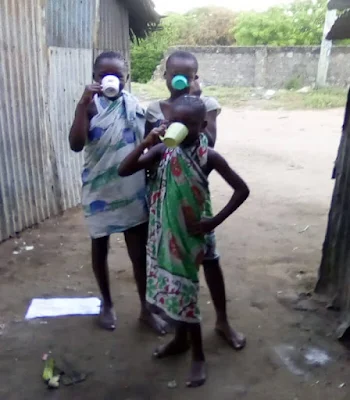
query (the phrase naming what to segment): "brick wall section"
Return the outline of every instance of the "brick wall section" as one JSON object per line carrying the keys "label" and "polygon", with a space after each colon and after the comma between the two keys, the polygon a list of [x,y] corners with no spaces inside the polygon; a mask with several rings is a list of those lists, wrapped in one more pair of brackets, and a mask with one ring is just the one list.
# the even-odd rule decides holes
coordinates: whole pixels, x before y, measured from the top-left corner
{"label": "brick wall section", "polygon": [[[314,85],[316,78],[320,48],[307,46],[293,47],[256,47],[213,46],[209,47],[178,47],[170,48],[161,64],[155,72],[154,79],[160,78],[164,71],[164,62],[167,56],[175,50],[179,49],[193,52],[198,59],[200,67],[199,73],[204,85],[225,86],[239,86],[277,88],[284,88],[292,81],[296,80],[303,86]],[[333,47],[328,78],[329,85],[336,86],[345,86],[350,84],[350,47]]]}

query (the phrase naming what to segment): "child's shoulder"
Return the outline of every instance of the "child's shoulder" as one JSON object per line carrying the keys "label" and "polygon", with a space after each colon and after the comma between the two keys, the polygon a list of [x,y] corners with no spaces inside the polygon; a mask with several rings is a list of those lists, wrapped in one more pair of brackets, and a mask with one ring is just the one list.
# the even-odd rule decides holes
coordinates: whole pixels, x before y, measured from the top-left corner
{"label": "child's shoulder", "polygon": [[129,92],[125,90],[124,89],[123,94],[124,100],[135,107],[136,111],[137,114],[144,117],[145,115],[145,110],[143,106],[141,104],[139,100],[136,96]]}
{"label": "child's shoulder", "polygon": [[224,160],[224,158],[218,151],[214,149],[209,147],[208,150],[208,162],[214,163],[219,160]]}
{"label": "child's shoulder", "polygon": [[161,100],[156,100],[158,101],[154,101],[149,104],[146,109],[146,120],[151,123],[154,123],[158,121],[159,120],[163,119],[163,115],[161,109]]}
{"label": "child's shoulder", "polygon": [[207,96],[201,96],[201,98],[206,107],[207,112],[215,111],[216,110],[219,115],[221,111],[221,106],[217,99],[213,97]]}
{"label": "child's shoulder", "polygon": [[216,169],[217,169],[218,166],[225,164],[227,164],[227,162],[223,156],[214,149],[212,148],[208,148],[207,163],[207,173],[210,174],[210,172]]}

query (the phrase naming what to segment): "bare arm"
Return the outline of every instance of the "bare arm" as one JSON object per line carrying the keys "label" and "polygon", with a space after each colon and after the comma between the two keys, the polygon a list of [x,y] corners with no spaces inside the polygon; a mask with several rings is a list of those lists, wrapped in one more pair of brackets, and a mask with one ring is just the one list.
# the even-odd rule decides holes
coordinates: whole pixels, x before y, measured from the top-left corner
{"label": "bare arm", "polygon": [[147,120],[146,119],[145,128],[145,135],[144,135],[145,137],[149,135],[149,134],[152,130],[153,128],[153,124]]}
{"label": "bare arm", "polygon": [[229,217],[232,213],[238,209],[248,197],[250,193],[249,189],[247,185],[239,175],[233,171],[224,158],[216,152],[210,148],[208,156],[208,166],[209,170],[216,170],[227,183],[234,189],[234,193],[228,203],[217,215],[213,217],[213,223],[214,227],[216,227]]}
{"label": "bare arm", "polygon": [[231,215],[236,210],[237,210],[248,197],[250,192],[248,187],[241,177],[232,170],[224,158],[214,151],[215,150],[209,149],[207,171],[208,175],[212,170],[216,170],[229,185],[234,189],[234,193],[228,203],[218,214],[211,218],[205,218],[200,221],[196,221],[186,220],[188,232],[195,235],[202,235],[211,232]]}
{"label": "bare arm", "polygon": [[73,151],[78,152],[82,151],[85,145],[88,136],[92,106],[93,106],[92,99],[95,93],[101,93],[101,88],[100,84],[93,84],[87,86],[76,108],[74,121],[71,127],[69,135],[69,139],[70,147]]}
{"label": "bare arm", "polygon": [[89,130],[89,125],[90,123],[88,111],[89,106],[84,105],[79,103],[76,108],[75,117],[69,133],[69,141],[71,150],[76,152],[80,152],[84,148]]}
{"label": "bare arm", "polygon": [[[118,169],[119,176],[129,176],[141,170],[146,169],[153,167],[156,162],[160,160],[163,153],[164,153],[165,147],[162,143],[159,143],[159,135],[164,133],[164,127],[153,129],[143,142],[134,149],[121,163]],[[143,154],[146,149],[149,149],[147,153]]]}
{"label": "bare arm", "polygon": [[207,124],[206,128],[204,132],[208,139],[208,142],[209,146],[213,148],[215,146],[217,135],[217,110],[213,110],[208,112],[206,118]]}

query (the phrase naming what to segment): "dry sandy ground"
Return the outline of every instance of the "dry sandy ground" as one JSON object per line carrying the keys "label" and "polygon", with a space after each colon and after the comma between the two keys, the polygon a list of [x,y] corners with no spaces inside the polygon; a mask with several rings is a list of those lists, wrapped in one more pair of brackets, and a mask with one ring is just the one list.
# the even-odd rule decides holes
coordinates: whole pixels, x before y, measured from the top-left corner
{"label": "dry sandy ground", "polygon": [[[29,301],[35,296],[77,296],[97,293],[90,266],[88,237],[79,210],[71,211],[61,218],[48,221],[38,228],[24,233],[19,241],[35,246],[34,250],[15,255],[16,244],[14,239],[1,245],[0,274],[0,400],[52,399],[117,400],[211,399],[230,400],[235,399],[304,400],[349,399],[348,351],[333,339],[332,330],[335,317],[332,311],[312,310],[321,306],[306,301],[295,304],[293,294],[306,292],[312,289],[316,277],[332,188],[331,173],[339,139],[342,111],[303,112],[240,110],[225,109],[220,119],[218,149],[247,181],[251,189],[251,199],[217,231],[227,285],[230,318],[234,325],[247,334],[248,347],[240,354],[230,350],[213,332],[214,314],[206,286],[203,279],[201,298],[205,344],[209,367],[209,378],[205,387],[193,390],[184,388],[188,362],[186,358],[161,362],[151,360],[152,349],[162,341],[137,323],[138,303],[130,267],[123,241],[115,237],[110,262],[114,299],[119,318],[118,329],[113,333],[102,332],[95,326],[93,318],[76,317],[25,322],[24,317]],[[74,387],[63,387],[53,392],[48,391],[41,380],[42,354],[50,350],[59,358],[65,355],[78,369],[92,373],[85,382]],[[230,191],[218,176],[212,176],[212,192],[215,208],[219,209],[229,197]],[[176,380],[179,387],[169,390],[167,382]]]}

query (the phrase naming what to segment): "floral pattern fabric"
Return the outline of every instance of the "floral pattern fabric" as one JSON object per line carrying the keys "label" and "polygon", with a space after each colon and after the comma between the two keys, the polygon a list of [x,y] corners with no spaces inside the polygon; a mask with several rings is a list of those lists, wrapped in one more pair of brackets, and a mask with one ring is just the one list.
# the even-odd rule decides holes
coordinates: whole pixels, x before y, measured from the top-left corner
{"label": "floral pattern fabric", "polygon": [[202,169],[207,162],[208,148],[208,142],[205,136],[201,135],[196,145],[186,149],[180,147],[166,150],[160,163],[155,178],[151,184],[149,228],[149,233],[147,249],[147,302],[166,318],[176,322],[197,323],[201,320],[198,305],[199,282],[198,275],[198,269],[204,256],[205,242],[204,236],[193,236],[187,233],[185,220],[199,220],[204,212],[206,200],[208,196],[208,180]]}

